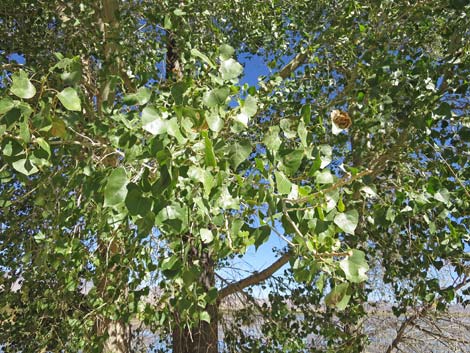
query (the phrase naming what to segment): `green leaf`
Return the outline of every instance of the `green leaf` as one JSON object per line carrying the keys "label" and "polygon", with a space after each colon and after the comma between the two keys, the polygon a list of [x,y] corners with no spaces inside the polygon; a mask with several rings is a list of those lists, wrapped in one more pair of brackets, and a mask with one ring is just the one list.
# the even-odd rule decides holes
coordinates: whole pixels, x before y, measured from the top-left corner
{"label": "green leaf", "polygon": [[167,14],[164,18],[164,29],[171,30],[172,28],[172,24],[171,17],[168,15]]}
{"label": "green leaf", "polygon": [[325,304],[331,307],[336,306],[340,310],[344,310],[349,302],[352,295],[348,294],[349,284],[347,283],[342,283],[335,286],[331,291],[325,298]]}
{"label": "green leaf", "polygon": [[231,148],[231,157],[230,162],[233,169],[236,170],[238,166],[242,163],[247,160],[247,159],[250,155],[252,151],[252,146],[249,140],[242,140],[242,141],[234,143]]}
{"label": "green leaf", "polygon": [[204,54],[202,53],[198,50],[194,48],[192,49],[191,50],[191,55],[195,57],[197,57],[201,59],[212,68],[214,69],[216,67],[214,63]]}
{"label": "green leaf", "polygon": [[177,118],[172,118],[167,121],[167,133],[171,136],[175,137],[177,140],[179,144],[183,144],[187,141],[186,140],[181,133],[178,122]]}
{"label": "green leaf", "polygon": [[332,147],[328,145],[320,145],[319,148],[320,158],[321,160],[320,169],[323,169],[331,163],[332,159]]}
{"label": "green leaf", "polygon": [[249,118],[246,114],[242,113],[240,113],[234,116],[234,120],[243,125],[245,128],[249,126],[248,125]]}
{"label": "green leaf", "polygon": [[250,95],[248,95],[244,102],[244,103],[241,109],[241,112],[249,117],[251,117],[255,115],[257,111],[258,107],[257,106],[257,99],[254,97]]}
{"label": "green leaf", "polygon": [[234,48],[229,45],[225,44],[224,44],[219,47],[219,57],[222,61],[227,60],[233,57],[235,51]]}
{"label": "green leaf", "polygon": [[38,143],[38,144],[48,155],[49,158],[51,156],[51,152],[50,145],[41,137],[39,137],[34,140]]}
{"label": "green leaf", "polygon": [[308,125],[310,123],[311,117],[311,106],[310,104],[306,104],[302,106],[301,111],[302,121],[303,121],[305,125]]}
{"label": "green leaf", "polygon": [[292,189],[292,184],[288,178],[281,172],[275,171],[274,173],[275,175],[277,188],[279,193],[283,195],[289,195]]}
{"label": "green leaf", "polygon": [[123,97],[123,102],[127,105],[145,105],[150,100],[151,96],[151,91],[149,88],[145,87],[140,87],[136,92],[136,93],[129,94]]}
{"label": "green leaf", "polygon": [[297,131],[301,142],[303,147],[305,148],[308,146],[307,139],[308,135],[308,131],[303,120],[301,120],[298,126],[298,127]]}
{"label": "green leaf", "polygon": [[357,210],[351,210],[344,213],[339,213],[335,216],[334,221],[334,222],[340,229],[346,233],[350,234],[354,234],[354,232],[358,224],[358,220],[359,216]]}
{"label": "green leaf", "polygon": [[343,199],[341,196],[338,201],[337,207],[339,212],[344,212],[346,208],[344,204]]}
{"label": "green leaf", "polygon": [[30,134],[29,123],[28,119],[24,119],[24,120],[20,122],[19,127],[20,128],[19,135],[25,143],[29,143],[30,141],[31,136]]}
{"label": "green leaf", "polygon": [[128,180],[126,170],[122,167],[114,169],[107,179],[107,182],[104,191],[104,207],[111,207],[116,206],[124,202],[126,198],[128,192],[127,188]]}
{"label": "green leaf", "polygon": [[175,101],[176,105],[182,105],[183,103],[183,97],[188,88],[188,84],[184,82],[176,82],[171,88],[171,93]]}
{"label": "green leaf", "polygon": [[219,70],[221,74],[222,79],[227,80],[235,79],[241,75],[243,71],[243,66],[233,59],[229,59],[224,61],[223,61]]}
{"label": "green leaf", "polygon": [[224,120],[220,118],[218,114],[212,111],[207,113],[206,112],[205,118],[210,130],[216,132],[217,132],[221,131],[224,125]]}
{"label": "green leaf", "polygon": [[10,89],[11,93],[12,93],[18,97],[24,99],[29,99],[35,96],[36,90],[34,86],[29,79],[27,73],[22,70],[12,75],[12,85]]}
{"label": "green leaf", "polygon": [[240,207],[238,198],[234,198],[230,193],[227,187],[225,186],[224,186],[220,188],[221,190],[217,200],[217,205],[222,208],[225,209],[239,209],[239,206]]}
{"label": "green leaf", "polygon": [[186,14],[187,13],[180,9],[176,9],[172,12],[177,16],[182,16]]}
{"label": "green leaf", "polygon": [[434,198],[438,201],[448,204],[450,200],[450,195],[449,191],[445,188],[441,188],[443,189],[439,189],[434,195]]}
{"label": "green leaf", "polygon": [[340,261],[340,267],[344,272],[348,281],[355,283],[360,283],[366,281],[368,277],[366,274],[369,269],[369,265],[367,263],[364,252],[357,250],[352,250],[352,255]]}
{"label": "green leaf", "polygon": [[263,142],[266,146],[271,152],[276,152],[278,151],[281,144],[281,139],[279,135],[280,131],[280,130],[279,126],[271,126],[268,131],[264,137]]}
{"label": "green leaf", "polygon": [[211,230],[205,228],[201,228],[200,230],[200,234],[202,242],[207,244],[212,242],[214,238],[213,234]]}
{"label": "green leaf", "polygon": [[147,131],[153,135],[157,135],[167,133],[168,123],[167,125],[167,120],[165,120],[168,116],[168,112],[161,112],[156,109],[152,107],[145,107],[142,112],[142,128]]}
{"label": "green leaf", "polygon": [[204,131],[200,133],[202,135],[204,139],[205,151],[205,160],[206,166],[210,167],[209,166],[213,167],[217,166],[216,159],[212,143],[213,142],[209,139],[207,131]]}
{"label": "green leaf", "polygon": [[214,89],[210,91],[205,93],[203,97],[203,105],[204,103],[207,107],[211,107],[224,106],[226,103],[227,97],[228,97],[230,93],[230,89],[227,87],[221,87],[223,88]]}
{"label": "green leaf", "polygon": [[0,115],[3,115],[10,111],[11,109],[15,107],[15,101],[14,101],[7,97],[6,97],[0,100]]}
{"label": "green leaf", "polygon": [[143,217],[151,210],[152,200],[143,196],[142,193],[136,185],[132,184],[128,186],[128,191],[127,195],[125,199],[125,204],[128,210],[130,215],[140,215]]}
{"label": "green leaf", "polygon": [[317,171],[315,174],[316,180],[317,183],[322,184],[331,184],[334,182],[334,178],[330,170],[329,169],[325,169],[321,171]]}
{"label": "green leaf", "polygon": [[281,151],[282,156],[282,161],[285,168],[284,169],[288,175],[293,175],[299,168],[302,162],[302,161],[304,154],[304,150],[302,149],[294,149],[296,150],[291,150]]}
{"label": "green leaf", "polygon": [[50,131],[51,135],[55,137],[59,137],[64,138],[66,135],[66,126],[63,120],[57,119],[57,118],[52,120],[52,125]]}
{"label": "green leaf", "polygon": [[281,128],[284,133],[285,137],[289,139],[298,137],[297,136],[297,133],[294,128],[294,123],[291,119],[285,118],[283,119],[281,119],[279,124]]}
{"label": "green leaf", "polygon": [[202,311],[201,313],[200,311],[199,318],[200,320],[209,323],[211,322],[211,319],[209,313],[206,311]]}
{"label": "green leaf", "polygon": [[38,171],[37,167],[33,164],[33,162],[27,159],[21,159],[12,163],[13,168],[19,172],[23,174],[28,176],[37,173]]}
{"label": "green leaf", "polygon": [[81,111],[81,104],[80,99],[75,89],[71,87],[67,87],[58,94],[57,96],[60,101],[67,110],[76,111]]}

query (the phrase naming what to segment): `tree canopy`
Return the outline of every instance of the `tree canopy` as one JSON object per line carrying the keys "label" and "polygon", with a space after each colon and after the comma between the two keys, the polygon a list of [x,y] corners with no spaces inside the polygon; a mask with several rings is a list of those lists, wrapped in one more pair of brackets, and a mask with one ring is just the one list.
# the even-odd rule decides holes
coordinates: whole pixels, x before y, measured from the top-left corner
{"label": "tree canopy", "polygon": [[[392,291],[394,315],[405,317],[403,329],[429,310],[446,310],[449,304],[468,302],[469,258],[470,31],[470,4],[465,0],[311,1],[122,1],[116,0],[50,1],[4,0],[0,6],[0,336],[4,352],[88,351],[129,352],[136,347],[129,326],[140,324],[160,339],[155,351],[192,352],[242,351],[285,352],[363,352],[368,335],[360,323],[378,282],[368,274],[375,270]],[[220,271],[249,249],[269,246],[272,236],[282,241],[271,266],[229,279]],[[257,75],[257,85],[242,83],[254,56],[269,67],[269,75]],[[256,285],[268,285],[269,296],[262,305],[250,290]],[[443,283],[433,274],[445,267],[452,269],[453,282]],[[245,329],[256,316],[263,316],[260,336]],[[242,303],[227,311],[222,304],[241,297]],[[388,351],[396,349],[404,332],[398,331]],[[282,267],[285,274],[272,277]],[[310,334],[319,338],[313,345]]]}

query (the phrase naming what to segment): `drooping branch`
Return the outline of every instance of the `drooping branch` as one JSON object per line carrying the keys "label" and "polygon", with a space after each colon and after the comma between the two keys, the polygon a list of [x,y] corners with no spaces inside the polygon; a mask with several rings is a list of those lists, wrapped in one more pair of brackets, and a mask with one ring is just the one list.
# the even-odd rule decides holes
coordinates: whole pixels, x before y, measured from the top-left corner
{"label": "drooping branch", "polygon": [[278,270],[288,262],[292,253],[291,251],[287,251],[273,263],[269,266],[260,272],[255,273],[239,281],[232,283],[221,289],[218,293],[218,299],[221,300],[229,295],[240,291],[247,287],[258,284],[262,282],[274,274]]}

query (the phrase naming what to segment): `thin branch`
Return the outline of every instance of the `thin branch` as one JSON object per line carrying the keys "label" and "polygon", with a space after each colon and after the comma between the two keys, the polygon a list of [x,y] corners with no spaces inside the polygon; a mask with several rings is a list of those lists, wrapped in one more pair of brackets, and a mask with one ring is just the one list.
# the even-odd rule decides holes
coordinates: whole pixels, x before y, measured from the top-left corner
{"label": "thin branch", "polygon": [[434,151],[444,163],[449,170],[463,189],[465,193],[468,197],[470,197],[470,193],[466,187],[458,176],[454,170],[449,164],[446,159],[443,158],[442,153],[435,148],[429,141],[426,141],[427,143]]}
{"label": "thin branch", "polygon": [[272,231],[279,237],[291,246],[292,248],[295,247],[295,244],[294,244],[281,233],[275,229],[275,227],[269,224],[268,224]]}
{"label": "thin branch", "polygon": [[423,327],[416,323],[413,323],[413,326],[417,328],[417,329],[434,337],[439,338],[446,341],[451,341],[456,342],[462,344],[470,344],[469,340],[462,339],[455,337],[445,335],[441,333],[429,330]]}
{"label": "thin branch", "polygon": [[398,345],[402,340],[406,330],[408,326],[412,325],[416,319],[420,316],[427,310],[429,305],[424,307],[413,315],[403,321],[395,337],[392,342],[387,349],[386,353],[392,353],[393,349],[398,349]]}
{"label": "thin branch", "polygon": [[[398,345],[403,339],[404,333],[408,326],[413,325],[418,318],[426,315],[429,310],[433,308],[435,303],[443,298],[441,298],[429,303],[424,306],[413,315],[407,319],[403,321],[394,339],[387,349],[386,353],[391,353],[394,349],[398,349]],[[457,291],[465,286],[470,283],[470,279],[466,275],[458,285],[452,285],[445,288],[444,290],[452,288]]]}
{"label": "thin branch", "polygon": [[283,201],[288,202],[286,203],[294,204],[312,201],[313,199],[323,195],[334,190],[338,189],[355,181],[356,180],[373,173],[373,170],[367,169],[359,173],[350,177],[346,177],[341,179],[336,183],[329,187],[321,190],[308,196],[297,199],[284,199]]}

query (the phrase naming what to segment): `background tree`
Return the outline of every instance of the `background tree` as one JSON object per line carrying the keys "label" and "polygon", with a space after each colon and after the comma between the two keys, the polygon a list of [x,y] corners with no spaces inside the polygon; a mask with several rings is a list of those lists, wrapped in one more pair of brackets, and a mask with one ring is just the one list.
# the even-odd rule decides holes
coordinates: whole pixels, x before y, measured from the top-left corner
{"label": "background tree", "polygon": [[[367,280],[368,263],[380,259],[384,281],[393,287],[394,313],[410,324],[429,308],[444,310],[450,302],[464,302],[468,277],[468,84],[469,62],[468,4],[461,1],[340,1],[296,2],[130,1],[104,0],[75,2],[5,1],[1,4],[2,96],[0,103],[1,186],[0,237],[1,260],[0,341],[6,343],[5,351],[131,351],[131,320],[138,320],[178,352],[216,352],[219,342],[219,305],[237,294],[264,316],[261,339],[244,330],[224,331],[225,350],[318,351],[354,352],[363,350],[368,336],[360,324],[375,282]],[[269,237],[279,237],[284,243],[272,265],[246,277],[224,278],[218,270],[251,247],[269,246]],[[239,55],[262,56],[272,72],[266,77],[259,77],[257,87],[238,83],[243,71]],[[285,276],[277,277],[267,305],[258,305],[249,289],[265,281],[284,265],[289,265]],[[457,281],[443,286],[429,272],[450,265]],[[249,322],[246,315],[231,315],[231,323]],[[150,288],[159,287],[153,302],[147,300]],[[12,54],[21,54],[25,65],[12,61]],[[322,338],[314,346],[308,336],[311,332]],[[305,320],[298,320],[295,311],[302,311]],[[391,342],[389,352],[396,348],[400,340]]]}

